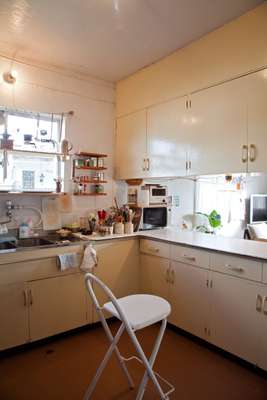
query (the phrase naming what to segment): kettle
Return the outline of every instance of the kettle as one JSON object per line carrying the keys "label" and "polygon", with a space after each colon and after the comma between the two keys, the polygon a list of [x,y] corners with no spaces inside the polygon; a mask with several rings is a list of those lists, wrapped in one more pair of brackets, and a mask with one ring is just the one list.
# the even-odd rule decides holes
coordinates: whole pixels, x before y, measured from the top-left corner
{"label": "kettle", "polygon": [[73,149],[73,145],[66,139],[63,139],[62,143],[61,141],[61,153],[65,154],[63,155],[68,155],[71,150]]}

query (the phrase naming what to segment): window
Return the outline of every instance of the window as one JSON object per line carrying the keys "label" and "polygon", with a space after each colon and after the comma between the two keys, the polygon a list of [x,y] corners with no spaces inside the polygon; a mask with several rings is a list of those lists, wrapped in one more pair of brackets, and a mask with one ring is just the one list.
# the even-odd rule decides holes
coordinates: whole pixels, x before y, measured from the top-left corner
{"label": "window", "polygon": [[1,142],[0,159],[0,190],[17,191],[55,191],[55,178],[63,178],[63,172],[62,163],[59,155],[60,149],[60,142],[64,138],[65,124],[64,116],[57,114],[34,113],[15,110],[8,110],[0,107],[0,139],[13,140],[13,150],[3,150],[4,144]]}

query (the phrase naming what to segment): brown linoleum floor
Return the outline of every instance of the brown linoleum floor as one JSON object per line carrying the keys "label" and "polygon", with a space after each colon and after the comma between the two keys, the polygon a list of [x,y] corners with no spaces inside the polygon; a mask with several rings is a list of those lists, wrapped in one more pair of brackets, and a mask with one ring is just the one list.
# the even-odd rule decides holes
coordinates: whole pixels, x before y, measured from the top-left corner
{"label": "brown linoleum floor", "polygon": [[[30,349],[0,358],[0,400],[78,400],[82,399],[87,386],[106,350],[107,344],[102,328],[98,326],[75,334],[55,339],[49,343],[43,343]],[[175,385],[176,389],[175,393],[170,396],[170,400],[261,400],[267,400],[267,380],[248,369],[168,329],[161,347],[156,364],[156,370]],[[100,380],[93,398],[97,400],[130,400],[135,398],[136,390],[132,391],[128,390],[127,383],[115,358],[112,358]],[[159,326],[154,326],[140,332],[139,336],[146,352],[150,351]],[[142,366],[132,360],[128,365],[135,382],[139,382],[143,373]],[[133,349],[127,335],[123,335],[120,346],[121,352],[125,355],[132,355]],[[153,387],[149,383],[144,399],[158,399]],[[112,329],[118,328],[118,324],[112,322]]]}

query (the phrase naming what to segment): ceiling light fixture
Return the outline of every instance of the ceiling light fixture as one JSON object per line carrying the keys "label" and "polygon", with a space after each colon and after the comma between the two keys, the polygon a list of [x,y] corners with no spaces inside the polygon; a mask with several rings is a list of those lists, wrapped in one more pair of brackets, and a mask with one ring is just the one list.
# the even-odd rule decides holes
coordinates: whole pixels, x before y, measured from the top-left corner
{"label": "ceiling light fixture", "polygon": [[13,84],[16,82],[18,74],[17,73],[15,70],[10,70],[12,71],[4,72],[3,75],[3,79],[6,83]]}

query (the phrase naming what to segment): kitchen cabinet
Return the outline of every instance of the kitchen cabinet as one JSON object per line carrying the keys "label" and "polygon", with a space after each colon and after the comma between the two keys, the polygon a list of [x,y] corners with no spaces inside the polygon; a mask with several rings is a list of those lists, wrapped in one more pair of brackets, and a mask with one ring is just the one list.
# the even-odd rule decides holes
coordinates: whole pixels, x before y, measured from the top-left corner
{"label": "kitchen cabinet", "polygon": [[259,338],[258,357],[257,365],[261,368],[267,371],[267,339],[266,341],[267,333],[267,285],[262,285],[257,287],[257,297],[258,303],[257,305],[258,323]]}
{"label": "kitchen cabinet", "polygon": [[212,276],[211,311],[211,317],[210,321],[211,331],[211,342],[217,346],[254,364],[258,364],[260,329],[257,300],[259,284],[246,280],[214,272],[213,271]]}
{"label": "kitchen cabinet", "polygon": [[0,288],[0,350],[6,349],[12,347],[25,343],[29,340],[28,314],[27,299],[27,291],[25,283],[12,283],[14,284],[1,285]]}
{"label": "kitchen cabinet", "polygon": [[208,288],[209,286],[209,271],[180,262],[172,261],[170,271],[170,294],[169,299],[172,307],[172,311],[169,320],[173,324],[199,337],[204,338],[209,334],[209,306],[210,302],[209,297],[210,292]]}
{"label": "kitchen cabinet", "polygon": [[241,172],[246,172],[247,168],[247,126],[245,94],[242,79],[238,79],[199,92],[190,96],[190,111],[188,135],[187,138],[189,150],[189,175],[199,175]]}
{"label": "kitchen cabinet", "polygon": [[247,100],[248,115],[247,119],[248,123],[248,144],[247,142],[248,150],[248,172],[266,172],[267,170],[266,160],[267,138],[267,68],[266,70],[255,73],[242,78],[243,85],[245,86],[247,92],[246,96]]}
{"label": "kitchen cabinet", "polygon": [[147,116],[148,122],[147,139],[148,147],[149,169],[148,174],[152,177],[162,177],[185,176],[187,171],[188,143],[189,113],[187,107],[188,103],[185,97],[179,99],[164,103],[148,109]]}
{"label": "kitchen cabinet", "polygon": [[91,310],[86,308],[86,297],[87,293],[85,287],[83,274],[77,273],[63,276],[33,281],[28,283],[29,320],[30,330],[30,337],[32,341],[46,337],[84,325],[89,322],[87,314]]}
{"label": "kitchen cabinet", "polygon": [[141,254],[140,258],[141,272],[141,289],[142,293],[145,293],[159,296],[169,300],[169,293],[170,289],[169,280],[169,276],[170,262],[168,258],[163,258],[147,254]]}
{"label": "kitchen cabinet", "polygon": [[147,112],[144,110],[117,119],[116,126],[116,147],[115,151],[116,155],[116,179],[125,179],[146,177],[148,168],[147,147]]}
{"label": "kitchen cabinet", "polygon": [[[119,240],[115,241],[109,240],[103,243],[96,243],[94,246],[97,252],[98,260],[98,264],[93,273],[98,277],[110,288],[114,295],[118,298],[137,293],[140,291],[139,251],[139,244],[138,240],[131,239],[129,240]],[[95,292],[100,305],[102,305],[107,301],[109,301],[106,296],[97,284],[95,287]],[[94,309],[94,322],[98,319]]]}

